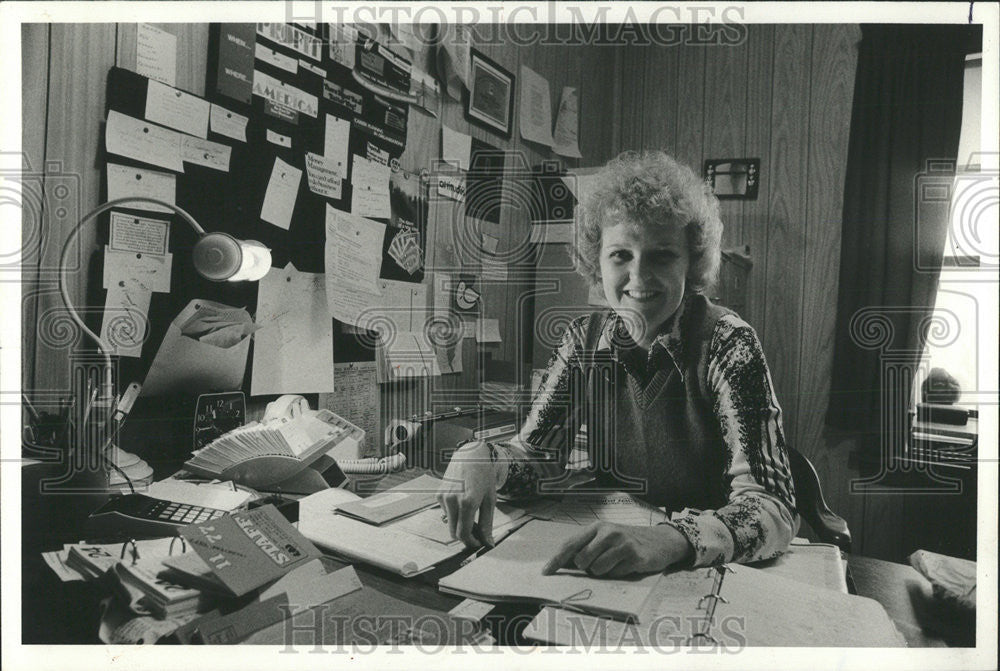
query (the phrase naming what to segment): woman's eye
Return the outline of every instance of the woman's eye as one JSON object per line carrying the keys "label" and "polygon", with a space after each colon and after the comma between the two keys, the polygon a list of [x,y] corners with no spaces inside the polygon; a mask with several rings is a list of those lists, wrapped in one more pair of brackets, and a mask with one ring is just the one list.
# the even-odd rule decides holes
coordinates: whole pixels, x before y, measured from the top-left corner
{"label": "woman's eye", "polygon": [[613,250],[608,255],[610,259],[617,261],[626,261],[631,258],[630,253],[625,250]]}

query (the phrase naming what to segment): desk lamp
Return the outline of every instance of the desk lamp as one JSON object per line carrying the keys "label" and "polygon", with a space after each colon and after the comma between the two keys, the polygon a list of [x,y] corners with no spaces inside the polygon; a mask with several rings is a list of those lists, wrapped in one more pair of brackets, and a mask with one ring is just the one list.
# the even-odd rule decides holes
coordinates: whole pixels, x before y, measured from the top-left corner
{"label": "desk lamp", "polygon": [[[104,360],[105,373],[99,394],[104,406],[115,396],[111,359],[111,350],[99,335],[90,330],[81,318],[74,307],[66,285],[68,260],[75,240],[83,228],[97,217],[111,208],[132,203],[146,203],[169,209],[190,225],[200,237],[193,249],[193,260],[196,271],[205,278],[214,281],[258,281],[266,275],[271,265],[271,251],[260,242],[249,240],[239,240],[229,234],[218,232],[206,232],[191,215],[181,208],[168,202],[149,197],[126,197],[113,200],[100,205],[83,216],[68,236],[60,258],[59,273],[59,289],[61,297],[73,322],[96,343]],[[101,451],[101,455],[115,437],[112,432]],[[115,408],[111,407],[109,412],[114,413]]]}

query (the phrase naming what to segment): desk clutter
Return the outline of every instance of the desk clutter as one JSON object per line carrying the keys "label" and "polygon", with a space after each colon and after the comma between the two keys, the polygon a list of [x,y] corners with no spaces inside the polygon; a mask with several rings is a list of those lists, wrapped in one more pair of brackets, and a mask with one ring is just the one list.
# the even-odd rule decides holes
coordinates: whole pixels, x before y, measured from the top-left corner
{"label": "desk clutter", "polygon": [[[288,520],[271,504],[248,508],[253,501],[220,484],[208,487],[215,504],[234,507],[209,519],[177,527],[175,535],[109,544],[79,542],[42,556],[61,580],[95,580],[107,589],[99,637],[107,643],[152,643],[162,638],[185,643],[283,643],[288,622],[339,621],[340,628],[323,630],[323,643],[494,643],[482,620],[496,603],[517,602],[537,613],[523,632],[529,640],[563,645],[610,644],[681,646],[809,645],[814,646],[900,646],[905,644],[877,601],[848,594],[843,582],[844,566],[837,549],[798,541],[780,560],[758,564],[682,570],[623,579],[600,579],[568,568],[543,576],[540,568],[568,536],[596,521],[652,526],[667,519],[667,513],[624,494],[587,494],[521,505],[499,503],[494,522],[495,547],[472,551],[450,536],[435,495],[441,480],[425,473],[365,498],[345,489],[328,488],[300,499],[297,524]],[[404,602],[365,577],[380,570],[466,600],[448,612]],[[378,628],[367,637],[343,623],[355,618],[377,621],[379,615],[408,616],[447,624],[442,627]],[[152,493],[182,495],[197,485],[168,482]]]}

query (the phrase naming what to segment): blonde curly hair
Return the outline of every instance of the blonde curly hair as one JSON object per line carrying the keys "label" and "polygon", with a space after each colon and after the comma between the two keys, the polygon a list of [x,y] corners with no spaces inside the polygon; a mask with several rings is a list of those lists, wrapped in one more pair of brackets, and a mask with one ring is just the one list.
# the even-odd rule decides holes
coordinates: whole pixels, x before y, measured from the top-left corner
{"label": "blonde curly hair", "polygon": [[718,200],[703,180],[690,169],[663,151],[645,151],[640,153],[628,151],[613,159],[596,175],[594,185],[581,204],[582,213],[577,222],[577,233],[572,251],[577,272],[594,285],[601,285],[600,260],[602,229],[627,221],[646,226],[666,226],[680,223],[684,225],[690,258],[686,290],[702,293],[707,291],[716,283],[721,259],[721,241],[723,226],[720,218]]}

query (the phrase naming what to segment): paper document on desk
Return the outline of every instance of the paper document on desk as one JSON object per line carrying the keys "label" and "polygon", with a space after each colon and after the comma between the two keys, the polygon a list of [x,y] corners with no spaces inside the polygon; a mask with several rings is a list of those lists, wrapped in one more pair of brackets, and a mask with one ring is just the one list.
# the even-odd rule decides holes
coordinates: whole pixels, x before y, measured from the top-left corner
{"label": "paper document on desk", "polygon": [[231,391],[242,386],[249,347],[249,337],[256,328],[247,310],[201,299],[191,301],[171,323],[152,364],[143,386],[142,395],[147,397],[176,393],[195,394],[212,391]]}
{"label": "paper document on desk", "polygon": [[653,526],[669,520],[669,516],[662,510],[625,493],[615,492],[607,494],[584,494],[568,493],[560,501],[543,501],[532,504],[529,508],[529,513],[536,518],[566,524],[586,526],[596,522],[607,522],[632,526]]}
{"label": "paper document on desk", "polygon": [[442,591],[485,601],[526,601],[563,604],[568,607],[617,619],[632,621],[637,619],[661,577],[657,574],[627,579],[596,578],[576,569],[561,569],[552,575],[542,575],[542,568],[557,552],[566,540],[579,533],[579,527],[535,520],[526,524],[493,549],[438,582]]}
{"label": "paper document on desk", "polygon": [[437,505],[436,495],[442,481],[429,475],[423,475],[386,491],[352,502],[344,503],[338,507],[337,513],[376,525],[381,525],[412,514],[418,511]]}
{"label": "paper document on desk", "polygon": [[810,543],[803,539],[791,543],[785,553],[775,558],[754,564],[754,568],[776,575],[817,587],[835,590],[845,594],[849,593],[846,578],[846,562],[842,557],[839,548],[833,545],[818,543]]}

